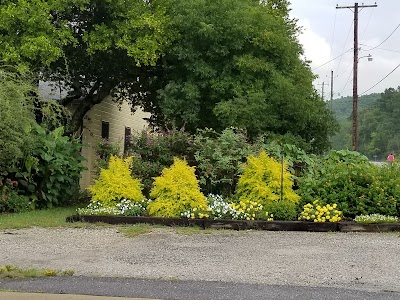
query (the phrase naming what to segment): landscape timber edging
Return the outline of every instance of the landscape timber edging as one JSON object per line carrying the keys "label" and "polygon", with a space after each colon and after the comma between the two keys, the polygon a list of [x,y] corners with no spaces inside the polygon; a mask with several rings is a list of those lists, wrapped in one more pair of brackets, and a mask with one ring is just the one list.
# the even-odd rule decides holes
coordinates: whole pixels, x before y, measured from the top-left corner
{"label": "landscape timber edging", "polygon": [[67,218],[67,222],[83,222],[94,223],[99,222],[111,224],[145,224],[176,226],[198,226],[204,229],[208,228],[215,229],[250,230],[248,229],[275,231],[301,231],[324,232],[332,232],[336,231],[345,232],[400,232],[400,223],[383,223],[363,224],[357,223],[353,221],[329,222],[322,223],[318,222],[298,221],[277,221],[245,220],[233,220],[225,219],[221,220],[203,219],[166,218],[150,217],[114,216],[81,215],[74,215]]}

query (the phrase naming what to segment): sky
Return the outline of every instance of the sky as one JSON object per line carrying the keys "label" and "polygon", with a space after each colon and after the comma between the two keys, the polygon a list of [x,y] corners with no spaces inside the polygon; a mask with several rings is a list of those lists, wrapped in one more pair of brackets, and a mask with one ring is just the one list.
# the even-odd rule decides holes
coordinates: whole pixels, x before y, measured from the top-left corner
{"label": "sky", "polygon": [[[314,82],[315,88],[322,94],[322,86],[324,82],[324,99],[329,101],[331,90],[331,69],[334,73],[334,82],[333,87],[334,99],[343,96],[351,96],[353,92],[353,27],[354,13],[349,9],[336,9],[336,5],[343,6],[354,6],[355,0],[291,0],[291,16],[298,18],[298,23],[303,29],[299,39],[304,49],[306,59],[311,61],[311,68],[318,77]],[[358,25],[359,43],[358,83],[358,94],[380,93],[389,87],[397,88],[400,84],[400,0],[381,0],[373,1],[365,0],[357,3],[369,5],[377,4],[377,8],[365,8],[359,11],[359,20]],[[379,84],[376,84],[392,71],[390,75]],[[367,55],[372,55],[373,60],[369,61]],[[380,44],[378,48],[372,49]]]}

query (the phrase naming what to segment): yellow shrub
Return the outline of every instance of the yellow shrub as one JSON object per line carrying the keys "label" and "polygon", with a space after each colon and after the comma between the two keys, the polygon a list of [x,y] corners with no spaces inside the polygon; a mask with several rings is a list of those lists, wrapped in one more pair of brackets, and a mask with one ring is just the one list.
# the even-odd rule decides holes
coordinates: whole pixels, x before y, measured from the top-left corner
{"label": "yellow shrub", "polygon": [[312,204],[310,203],[304,205],[304,210],[300,214],[298,220],[303,220],[317,222],[339,222],[342,218],[342,211],[336,210],[337,204],[332,205],[328,204],[324,206],[319,205],[319,201],[315,200]]}
{"label": "yellow shrub", "polygon": [[156,200],[149,203],[148,210],[150,215],[161,217],[181,217],[181,213],[195,209],[198,210],[207,210],[207,204],[206,197],[201,193],[198,181],[195,175],[195,168],[187,165],[186,161],[175,158],[172,167],[164,169],[161,176],[155,178],[154,186],[149,195]]}
{"label": "yellow shrub", "polygon": [[92,197],[92,201],[99,201],[106,207],[113,206],[123,198],[134,201],[140,201],[144,199],[144,197],[141,191],[142,186],[141,185],[140,180],[132,178],[130,169],[132,162],[132,156],[124,160],[114,156],[110,156],[109,165],[107,169],[101,169],[99,179],[95,180],[95,184],[87,189],[91,192]]}
{"label": "yellow shrub", "polygon": [[[258,157],[250,156],[247,159],[247,164],[242,175],[240,177],[238,182],[237,195],[239,197],[239,201],[249,201],[264,205],[271,202],[280,200],[282,169],[282,165],[273,158],[268,156],[263,149]],[[283,200],[289,201],[295,203],[299,201],[300,197],[292,190],[293,182],[292,176],[287,169],[287,165],[285,162],[283,173]]]}

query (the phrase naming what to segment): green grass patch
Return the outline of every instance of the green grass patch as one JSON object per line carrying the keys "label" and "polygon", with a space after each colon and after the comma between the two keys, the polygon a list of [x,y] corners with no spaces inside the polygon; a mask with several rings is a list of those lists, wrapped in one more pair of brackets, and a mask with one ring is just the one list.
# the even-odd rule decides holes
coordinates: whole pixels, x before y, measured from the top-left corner
{"label": "green grass patch", "polygon": [[8,214],[0,214],[0,230],[9,229],[17,229],[33,227],[61,227],[65,226],[74,227],[83,227],[82,223],[66,223],[66,217],[76,214],[76,209],[81,206],[76,205],[76,206],[58,208],[42,210],[38,210],[20,213]]}
{"label": "green grass patch", "polygon": [[48,276],[71,276],[75,273],[74,272],[73,270],[69,270],[61,271],[49,269],[25,269],[19,268],[11,265],[7,265],[3,267],[0,267],[0,278],[32,278]]}
{"label": "green grass patch", "polygon": [[151,232],[156,228],[164,228],[164,226],[147,224],[136,224],[132,225],[124,226],[120,227],[120,232],[125,236],[131,238],[144,234],[150,233]]}

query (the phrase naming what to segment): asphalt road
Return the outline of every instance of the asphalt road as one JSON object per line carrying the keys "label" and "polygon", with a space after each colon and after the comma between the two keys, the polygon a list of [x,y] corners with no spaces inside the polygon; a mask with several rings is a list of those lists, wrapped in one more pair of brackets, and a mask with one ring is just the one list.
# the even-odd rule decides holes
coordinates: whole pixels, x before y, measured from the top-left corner
{"label": "asphalt road", "polygon": [[351,289],[320,287],[291,286],[235,283],[208,281],[150,280],[126,278],[60,277],[46,277],[44,278],[12,280],[8,279],[0,281],[0,289],[24,292],[34,292],[58,294],[103,295],[102,296],[146,298],[172,300],[188,299],[193,300],[234,300],[263,299],[286,300],[325,300],[391,300],[400,299],[400,293],[385,291],[370,291]]}

